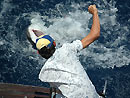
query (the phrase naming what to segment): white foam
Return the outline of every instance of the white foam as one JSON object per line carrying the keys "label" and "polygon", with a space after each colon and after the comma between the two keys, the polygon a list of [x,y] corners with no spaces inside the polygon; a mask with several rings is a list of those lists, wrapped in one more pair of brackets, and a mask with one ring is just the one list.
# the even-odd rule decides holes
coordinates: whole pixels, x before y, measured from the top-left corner
{"label": "white foam", "polygon": [[[45,18],[49,21],[53,23],[47,28],[41,18],[44,17],[46,16],[39,16],[33,17],[32,21],[31,19],[32,25],[35,24],[44,29],[43,31],[47,32],[46,33],[51,35],[56,41],[58,45],[58,47],[64,43],[66,42],[70,42],[76,39],[81,39],[86,36],[89,32],[90,30],[88,27],[91,16],[87,11],[78,9],[82,7],[79,3],[78,6],[74,6],[77,4],[73,3],[75,4],[71,3],[73,4],[69,6],[73,7],[76,10],[72,12],[71,11],[69,12],[64,17],[64,13],[58,7],[58,12],[60,12],[60,15],[63,15],[63,17],[53,17],[49,18],[47,17]],[[130,54],[124,49],[120,47],[125,47],[123,46],[118,46],[123,40],[126,40],[126,34],[123,33],[123,34],[124,35],[116,37],[114,43],[113,41],[102,43],[98,43],[98,41],[94,42],[94,44],[90,45],[89,48],[88,48],[82,52],[82,55],[84,55],[84,59],[80,60],[85,63],[86,63],[87,67],[95,67],[99,66],[104,68],[108,67],[112,67],[113,68],[115,66],[120,67],[125,65],[129,65],[130,61],[130,57],[126,54]],[[118,10],[115,6],[115,2],[112,1],[108,2],[105,0],[103,0],[105,5],[96,4],[100,7],[99,11],[100,21],[102,27],[105,31],[106,32],[101,32],[103,37],[106,38],[107,38],[109,34],[113,36],[109,36],[110,38],[114,36],[112,35],[120,35],[120,30],[121,26],[120,25],[116,20],[116,13]],[[88,58],[91,57],[91,61],[89,62],[93,62],[94,60],[94,63],[87,63],[87,58]],[[125,28],[124,26],[123,30],[128,32],[129,31],[126,26]],[[95,52],[96,50],[100,50],[100,52]],[[65,7],[65,6],[60,4],[60,6]],[[107,6],[107,8],[103,8],[106,6]],[[85,6],[87,7],[87,5],[82,5]],[[117,47],[114,48],[114,46],[117,46]],[[108,29],[113,28],[110,30]],[[109,47],[106,46],[109,45]],[[115,25],[115,29],[114,27]]]}
{"label": "white foam", "polygon": [[[85,66],[90,67],[100,67],[107,68],[116,66],[119,67],[130,64],[130,55],[129,50],[125,48],[127,46],[121,43],[128,40],[127,37],[129,30],[127,25],[122,25],[118,22],[116,16],[117,16],[116,12],[119,10],[115,7],[116,2],[111,0],[110,2],[107,2],[107,0],[104,0],[97,3],[99,9],[99,13],[101,26],[101,37],[104,37],[103,42],[101,41],[96,41],[87,48],[81,52],[82,56],[81,62],[84,62]],[[89,14],[87,10],[82,9],[83,7],[86,8],[88,7],[87,2],[86,4],[80,3],[81,4],[71,3],[71,5],[66,5],[60,4],[59,8],[54,9],[50,9],[48,12],[44,12],[46,13],[50,15],[51,16],[44,16],[42,15],[38,12],[24,13],[22,17],[27,18],[24,16],[30,15],[30,18],[31,24],[30,28],[37,29],[50,35],[56,40],[57,46],[58,47],[60,47],[63,43],[68,42],[72,42],[72,41],[77,39],[81,39],[87,35],[89,33],[90,29],[90,24],[92,20],[91,18],[92,14]],[[27,56],[31,55],[30,59],[38,61],[41,66],[45,60],[43,60],[40,56],[36,55],[32,55],[32,53],[37,51],[33,51],[31,45],[27,47],[23,46],[22,46],[21,42],[17,39],[16,32],[11,30],[13,29],[10,25],[8,29],[10,32],[7,34],[5,42],[4,39],[0,38],[1,42],[0,43],[1,46],[5,44],[7,45],[7,44],[12,48],[10,48],[13,53],[15,53],[15,51],[21,51],[24,53],[19,55],[23,56]],[[9,0],[4,0],[3,2],[4,6],[1,12],[1,14],[8,10],[8,8],[12,7],[9,2],[6,2]],[[18,23],[17,22],[21,16],[20,16],[18,17],[17,17],[15,22],[14,24]],[[44,20],[48,21],[50,24],[47,28],[46,23]],[[108,41],[108,37],[113,40]],[[92,2],[90,1],[89,0],[88,4]],[[102,33],[102,29],[104,30]],[[9,40],[10,42],[7,41]],[[18,49],[20,48],[21,50]],[[19,60],[20,62],[20,57]]]}
{"label": "white foam", "polygon": [[[76,39],[80,39],[84,37],[88,32],[86,32],[90,29],[87,28],[87,23],[91,16],[91,15],[87,13],[89,12],[83,12],[79,10],[73,13],[71,11],[68,16],[67,14],[65,17],[51,19],[47,19],[52,22],[54,23],[47,28],[45,27],[45,23],[43,21],[39,21],[39,19],[37,19],[37,16],[31,20],[32,24],[30,25],[35,25],[34,29],[35,28],[37,27],[35,26],[42,27],[39,30],[42,28],[42,30],[46,32],[46,33],[51,35],[56,41],[57,43],[62,44],[66,42],[66,41],[69,42],[70,42]],[[85,28],[81,27],[84,25],[85,25]],[[86,19],[86,21],[83,20]]]}

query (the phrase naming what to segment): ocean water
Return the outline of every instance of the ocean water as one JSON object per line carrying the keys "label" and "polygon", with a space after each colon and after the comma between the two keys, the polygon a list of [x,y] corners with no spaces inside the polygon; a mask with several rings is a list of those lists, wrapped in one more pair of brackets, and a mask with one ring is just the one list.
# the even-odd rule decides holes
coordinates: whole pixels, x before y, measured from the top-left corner
{"label": "ocean water", "polygon": [[130,51],[130,6],[130,0],[0,0],[0,82],[9,83],[15,83],[20,84],[40,86],[44,86],[49,87],[48,83],[43,83],[38,79],[38,75],[41,69],[45,62],[45,60],[39,56],[35,50],[33,50],[26,37],[26,32],[29,25],[38,29],[46,33],[51,35],[56,41],[58,47],[60,47],[63,43],[67,42],[71,42],[77,39],[81,39],[86,36],[89,32],[92,24],[92,16],[89,14],[87,9],[90,4],[96,4],[99,14],[101,26],[101,34],[100,38],[88,47],[81,52],[80,60],[83,66],[97,90],[97,91],[101,91],[103,88],[105,80],[109,81],[108,82],[106,94],[108,98],[129,98],[130,96]]}

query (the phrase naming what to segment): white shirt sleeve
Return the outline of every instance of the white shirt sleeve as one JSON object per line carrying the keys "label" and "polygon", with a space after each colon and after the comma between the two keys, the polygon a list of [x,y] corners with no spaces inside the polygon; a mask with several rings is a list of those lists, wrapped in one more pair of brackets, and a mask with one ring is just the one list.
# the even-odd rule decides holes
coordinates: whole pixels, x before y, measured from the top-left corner
{"label": "white shirt sleeve", "polygon": [[70,45],[69,43],[69,48],[73,51],[77,52],[81,51],[82,48],[83,50],[83,46],[81,41],[79,40],[75,40],[77,41],[73,41]]}

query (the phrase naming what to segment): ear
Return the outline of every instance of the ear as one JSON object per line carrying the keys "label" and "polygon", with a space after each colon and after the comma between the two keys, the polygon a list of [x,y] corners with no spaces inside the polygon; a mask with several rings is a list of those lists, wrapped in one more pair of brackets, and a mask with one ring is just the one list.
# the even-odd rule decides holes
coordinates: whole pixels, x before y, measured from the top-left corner
{"label": "ear", "polygon": [[56,46],[55,40],[54,42],[53,40],[53,45]]}

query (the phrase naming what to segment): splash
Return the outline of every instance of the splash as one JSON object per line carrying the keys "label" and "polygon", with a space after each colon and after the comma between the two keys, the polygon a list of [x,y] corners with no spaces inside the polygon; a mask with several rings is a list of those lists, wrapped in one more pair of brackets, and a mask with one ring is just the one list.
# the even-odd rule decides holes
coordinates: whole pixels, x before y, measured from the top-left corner
{"label": "splash", "polygon": [[[37,29],[39,29],[47,34],[51,35],[56,41],[57,45],[57,49],[59,46],[60,48],[63,43],[70,42],[77,39],[81,40],[83,38],[90,32],[92,21],[92,15],[88,13],[87,9],[90,4],[94,2],[97,6],[99,10],[99,14],[101,26],[101,35],[99,39],[92,44],[87,48],[82,51],[80,59],[82,63],[83,63],[85,68],[90,68],[99,67],[108,68],[116,66],[119,67],[130,64],[130,54],[129,50],[127,46],[128,45],[123,42],[127,42],[128,38],[127,37],[129,31],[128,27],[124,24],[121,25],[117,20],[117,13],[118,9],[116,7],[116,2],[112,0],[108,2],[107,0],[102,0],[104,1],[89,1],[85,3],[83,2],[78,3],[74,2],[67,2],[66,4],[60,3],[55,6],[55,8],[50,8],[49,10],[40,12],[41,10],[38,12],[33,11],[28,13],[23,13],[15,18],[13,22],[6,30],[3,26],[4,31],[8,32],[6,36],[7,37],[0,38],[0,44],[3,48],[1,49],[7,49],[8,51],[9,52],[5,54],[5,57],[9,60],[14,57],[18,55],[21,57],[15,62],[18,67],[19,65],[20,67],[19,62],[21,62],[24,57],[28,60],[33,60],[34,62],[38,62],[38,65],[35,67],[40,69],[40,67],[44,64],[45,60],[43,60],[40,56],[36,55],[36,51],[32,49],[30,44],[28,42],[25,35],[25,31],[20,33],[19,34],[19,30],[20,28],[22,32],[23,31],[22,27],[24,23],[20,22],[20,27],[16,27],[22,17],[23,20],[29,20],[31,23],[31,27]],[[12,6],[8,0],[4,0],[3,2],[4,6],[1,12],[1,14],[7,12],[13,8],[14,7],[16,6]],[[46,0],[41,0],[40,4],[43,5],[45,1]],[[3,19],[3,16],[0,16],[0,19]],[[26,64],[28,63],[24,62],[22,62]],[[4,5],[9,5],[7,6]],[[9,48],[6,47],[11,47]]]}
{"label": "splash", "polygon": [[[108,68],[116,66],[119,67],[130,64],[130,61],[129,50],[127,50],[126,45],[122,44],[121,43],[125,40],[127,40],[125,32],[129,32],[129,31],[126,26],[121,27],[119,22],[117,22],[116,17],[118,9],[115,6],[116,2],[112,0],[109,2],[108,2],[105,0],[101,1],[103,2],[97,2],[95,1],[96,4],[99,9],[99,14],[101,26],[101,37],[86,49],[82,52],[81,62],[83,62],[85,63],[85,67],[99,67]],[[89,33],[90,29],[92,22],[91,16],[86,9],[85,10],[83,9],[89,7],[87,6],[89,5],[81,3],[79,4],[73,3],[72,2],[70,6],[61,4],[56,5],[56,9],[52,10],[51,11],[51,16],[53,16],[56,12],[56,15],[59,15],[59,17],[48,17],[42,16],[42,15],[37,17],[37,16],[32,18],[32,25],[38,26],[39,27],[48,34],[50,34],[56,41],[59,48],[63,43],[68,42],[72,42],[72,41],[77,39],[81,39],[87,35]],[[51,24],[47,27],[44,25],[46,24],[44,21],[45,19]],[[64,7],[64,12],[63,10]]]}

